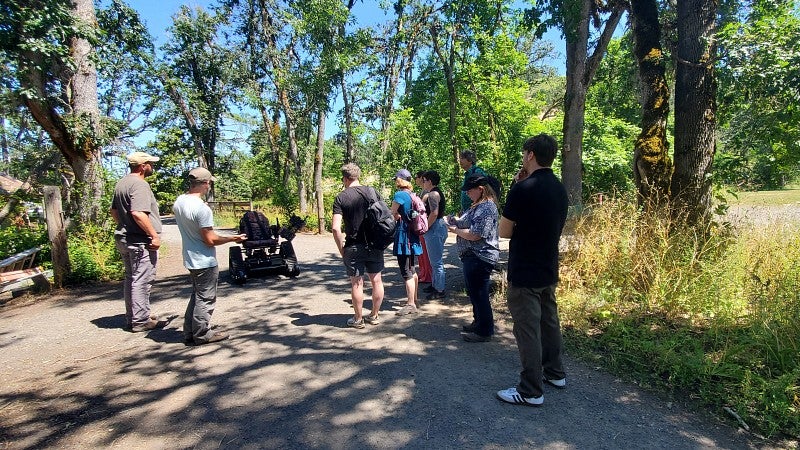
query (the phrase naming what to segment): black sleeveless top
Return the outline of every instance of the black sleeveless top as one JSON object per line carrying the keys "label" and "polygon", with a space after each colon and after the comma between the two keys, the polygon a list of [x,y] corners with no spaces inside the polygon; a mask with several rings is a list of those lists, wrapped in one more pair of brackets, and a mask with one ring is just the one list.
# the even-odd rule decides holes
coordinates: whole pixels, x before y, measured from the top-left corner
{"label": "black sleeveless top", "polygon": [[[446,200],[444,195],[438,187],[432,188],[431,192],[437,192],[439,195],[439,200],[437,218],[443,218],[446,214]],[[430,209],[430,205],[426,201],[426,212],[429,216],[431,212]]]}

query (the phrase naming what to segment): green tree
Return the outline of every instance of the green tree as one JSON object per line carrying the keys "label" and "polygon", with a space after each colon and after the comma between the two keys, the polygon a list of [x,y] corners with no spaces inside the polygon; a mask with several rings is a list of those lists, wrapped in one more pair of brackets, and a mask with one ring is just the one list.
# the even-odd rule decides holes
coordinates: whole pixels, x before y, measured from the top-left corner
{"label": "green tree", "polygon": [[82,223],[94,222],[105,216],[105,211],[101,211],[101,199],[105,183],[100,164],[101,148],[114,134],[114,127],[107,127],[98,109],[97,85],[94,46],[98,31],[92,0],[76,0],[69,4],[52,0],[6,0],[0,8],[0,51],[10,70],[2,72],[3,83],[10,88],[59,150],[73,171],[65,180],[72,202],[71,209]]}
{"label": "green tree", "polygon": [[[588,0],[566,0],[561,2],[551,1],[544,1],[527,11],[528,20],[536,29],[537,36],[541,36],[547,28],[557,27],[561,30],[566,42],[566,88],[564,102],[563,140],[561,156],[562,160],[562,178],[569,195],[571,205],[582,205],[582,174],[583,170],[582,147],[585,118],[586,95],[600,62],[627,5],[623,2],[595,2]],[[599,31],[597,39],[590,42],[590,23],[592,28]]]}
{"label": "green tree", "polygon": [[703,222],[710,218],[711,194],[711,166],[716,148],[716,103],[717,85],[714,69],[716,54],[716,37],[717,3],[712,0],[678,0],[677,5],[677,29],[678,43],[676,51],[675,102],[674,172],[671,181],[670,192],[674,214],[692,224]]}
{"label": "green tree", "polygon": [[[219,13],[210,13],[201,9],[191,9],[183,5],[173,18],[173,25],[169,28],[170,40],[161,48],[165,59],[159,63],[158,73],[160,80],[190,136],[198,165],[215,172],[218,144],[220,140],[224,119],[229,112],[231,103],[238,94],[235,81],[235,53],[221,42],[219,35],[221,27],[226,24],[226,15]],[[213,200],[213,190],[208,197]]]}
{"label": "green tree", "polygon": [[672,172],[672,163],[669,156],[669,145],[667,139],[667,122],[669,114],[669,98],[670,94],[666,74],[666,57],[662,49],[658,4],[657,0],[631,1],[632,33],[634,40],[633,53],[638,65],[642,108],[641,119],[641,131],[634,146],[633,174],[638,193],[638,204],[646,208],[656,208],[668,202]]}
{"label": "green tree", "polygon": [[142,23],[138,13],[121,0],[112,0],[108,6],[97,8],[97,20],[103,36],[97,44],[99,104],[103,115],[113,120],[119,128],[117,139],[110,144],[117,146],[118,150],[114,152],[107,148],[106,154],[120,154],[127,153],[129,148],[134,146],[132,139],[145,131],[154,127],[156,118],[154,113],[160,103],[167,99],[159,83],[155,67],[155,49],[152,43],[153,39],[146,26]]}
{"label": "green tree", "polygon": [[754,1],[747,15],[724,26],[719,33],[721,57],[717,67],[720,81],[719,100],[720,149],[715,160],[715,177],[720,182],[752,189],[776,189],[800,177],[800,146],[796,137],[800,134],[800,92],[797,87],[800,83],[800,12],[796,1]]}

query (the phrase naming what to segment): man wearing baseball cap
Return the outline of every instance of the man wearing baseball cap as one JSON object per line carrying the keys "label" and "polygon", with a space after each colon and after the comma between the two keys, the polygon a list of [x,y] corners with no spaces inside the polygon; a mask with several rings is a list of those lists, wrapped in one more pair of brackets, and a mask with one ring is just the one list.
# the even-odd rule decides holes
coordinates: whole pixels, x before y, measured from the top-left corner
{"label": "man wearing baseball cap", "polygon": [[153,163],[159,161],[158,157],[142,152],[134,152],[127,157],[131,173],[118,181],[115,187],[110,213],[116,223],[115,242],[123,260],[125,272],[124,289],[124,297],[126,309],[126,328],[133,332],[143,332],[163,327],[169,322],[159,319],[151,313],[150,302],[150,291],[155,277],[162,226],[159,213],[159,207],[151,188],[145,178],[154,173]]}
{"label": "man wearing baseball cap", "polygon": [[193,291],[184,316],[183,331],[186,345],[200,345],[222,341],[229,338],[229,334],[211,329],[210,320],[215,308],[219,272],[215,246],[233,242],[239,243],[247,239],[247,235],[220,236],[213,229],[213,213],[202,197],[208,193],[215,178],[207,169],[199,167],[189,171],[189,191],[177,198],[173,206],[173,211],[182,239],[182,250],[184,266],[189,270]]}

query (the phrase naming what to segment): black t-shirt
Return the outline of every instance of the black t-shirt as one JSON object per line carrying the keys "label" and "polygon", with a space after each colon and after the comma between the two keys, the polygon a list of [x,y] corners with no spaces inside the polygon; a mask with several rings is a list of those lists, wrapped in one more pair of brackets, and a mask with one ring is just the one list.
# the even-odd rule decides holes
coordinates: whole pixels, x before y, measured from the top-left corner
{"label": "black t-shirt", "polygon": [[539,288],[555,284],[558,280],[558,243],[567,217],[568,199],[566,190],[550,168],[544,168],[535,171],[526,179],[516,183],[509,192],[502,216],[516,223],[509,246],[509,255],[508,278],[513,285],[522,287]]}
{"label": "black t-shirt", "polygon": [[[381,199],[380,195],[372,188],[368,186],[351,186],[339,193],[335,199],[333,205],[333,214],[341,214],[343,218],[345,233],[345,241],[344,246],[351,246],[358,242],[364,242],[363,237],[358,237],[358,232],[365,215],[368,203],[364,196],[371,199],[374,191],[375,198]],[[364,195],[359,194],[360,190]]]}

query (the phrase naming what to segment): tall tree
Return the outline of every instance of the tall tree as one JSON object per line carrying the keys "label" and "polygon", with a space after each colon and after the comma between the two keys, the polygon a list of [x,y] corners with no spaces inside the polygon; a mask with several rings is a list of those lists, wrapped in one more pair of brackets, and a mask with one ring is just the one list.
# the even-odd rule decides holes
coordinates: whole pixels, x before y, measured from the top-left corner
{"label": "tall tree", "polygon": [[96,221],[106,215],[101,209],[101,197],[104,191],[104,181],[100,164],[101,148],[108,139],[98,107],[97,82],[93,41],[98,31],[93,2],[89,0],[78,0],[68,3],[51,0],[8,0],[3,2],[0,17],[0,49],[12,67],[12,73],[2,75],[16,91],[34,119],[46,132],[72,169],[70,190],[75,204],[70,208],[83,223]]}
{"label": "tall tree", "polygon": [[155,109],[166,99],[154,69],[155,59],[155,50],[152,37],[136,11],[121,0],[112,0],[107,6],[98,8],[97,19],[102,32],[97,48],[98,57],[99,97],[101,113],[112,120],[119,129],[116,143],[121,153],[128,152],[125,148],[134,146],[132,139],[155,126]]}
{"label": "tall tree", "polygon": [[759,0],[752,3],[747,15],[740,15],[720,29],[720,59],[717,65],[719,84],[719,151],[714,162],[715,181],[752,189],[780,189],[800,176],[800,103],[800,19],[799,4],[794,0]]}
{"label": "tall tree", "polygon": [[419,22],[409,21],[406,0],[397,0],[393,4],[394,19],[384,28],[383,37],[380,41],[380,50],[378,54],[380,61],[380,67],[378,73],[381,84],[380,95],[376,109],[380,124],[379,144],[380,148],[379,155],[383,156],[388,152],[389,142],[389,128],[391,119],[394,112],[400,75],[405,72],[405,66],[410,65],[416,38],[419,34],[419,27],[414,25]]}
{"label": "tall tree", "polygon": [[674,172],[671,184],[671,195],[675,215],[691,224],[709,219],[711,199],[711,183],[710,170],[716,148],[716,102],[717,84],[714,71],[716,52],[716,24],[717,4],[716,0],[678,0],[677,5],[678,44],[676,49],[675,126]]}
{"label": "tall tree", "polygon": [[[279,0],[226,0],[223,5],[230,9],[233,19],[237,24],[240,47],[247,56],[251,70],[251,82],[255,84],[259,95],[271,95],[284,118],[284,131],[287,142],[284,148],[286,155],[283,186],[288,187],[290,183],[290,169],[294,173],[299,209],[304,214],[307,210],[306,180],[303,174],[303,166],[298,139],[298,129],[311,115],[301,89],[306,74],[303,70],[297,39],[290,19],[301,17],[296,4],[283,2]],[[260,109],[269,100],[261,97],[257,100]],[[276,124],[266,126],[274,128]]]}
{"label": "tall tree", "polygon": [[638,64],[642,110],[641,123],[641,130],[634,147],[634,180],[637,188],[639,205],[647,208],[656,207],[668,201],[672,167],[666,135],[669,110],[669,89],[666,77],[666,63],[661,44],[661,35],[657,0],[633,0],[631,4],[632,31],[634,38],[634,55]]}
{"label": "tall tree", "polygon": [[[220,42],[219,33],[226,20],[226,15],[182,6],[173,18],[173,24],[170,28],[171,38],[162,48],[165,59],[158,70],[159,78],[190,135],[199,165],[213,171],[224,118],[229,111],[230,103],[236,95],[234,54]],[[209,195],[213,200],[213,191]]]}
{"label": "tall tree", "polygon": [[[586,99],[587,90],[593,79],[594,75],[625,9],[625,5],[620,2],[596,2],[592,0],[565,0],[556,6],[555,16],[561,20],[561,25],[566,43],[566,84],[564,104],[562,159],[562,179],[568,193],[571,206],[578,206],[582,205],[582,174],[583,170],[582,147]],[[600,36],[594,44],[590,46],[590,22],[595,29],[601,29]],[[601,20],[601,13],[609,14],[605,20]]]}

